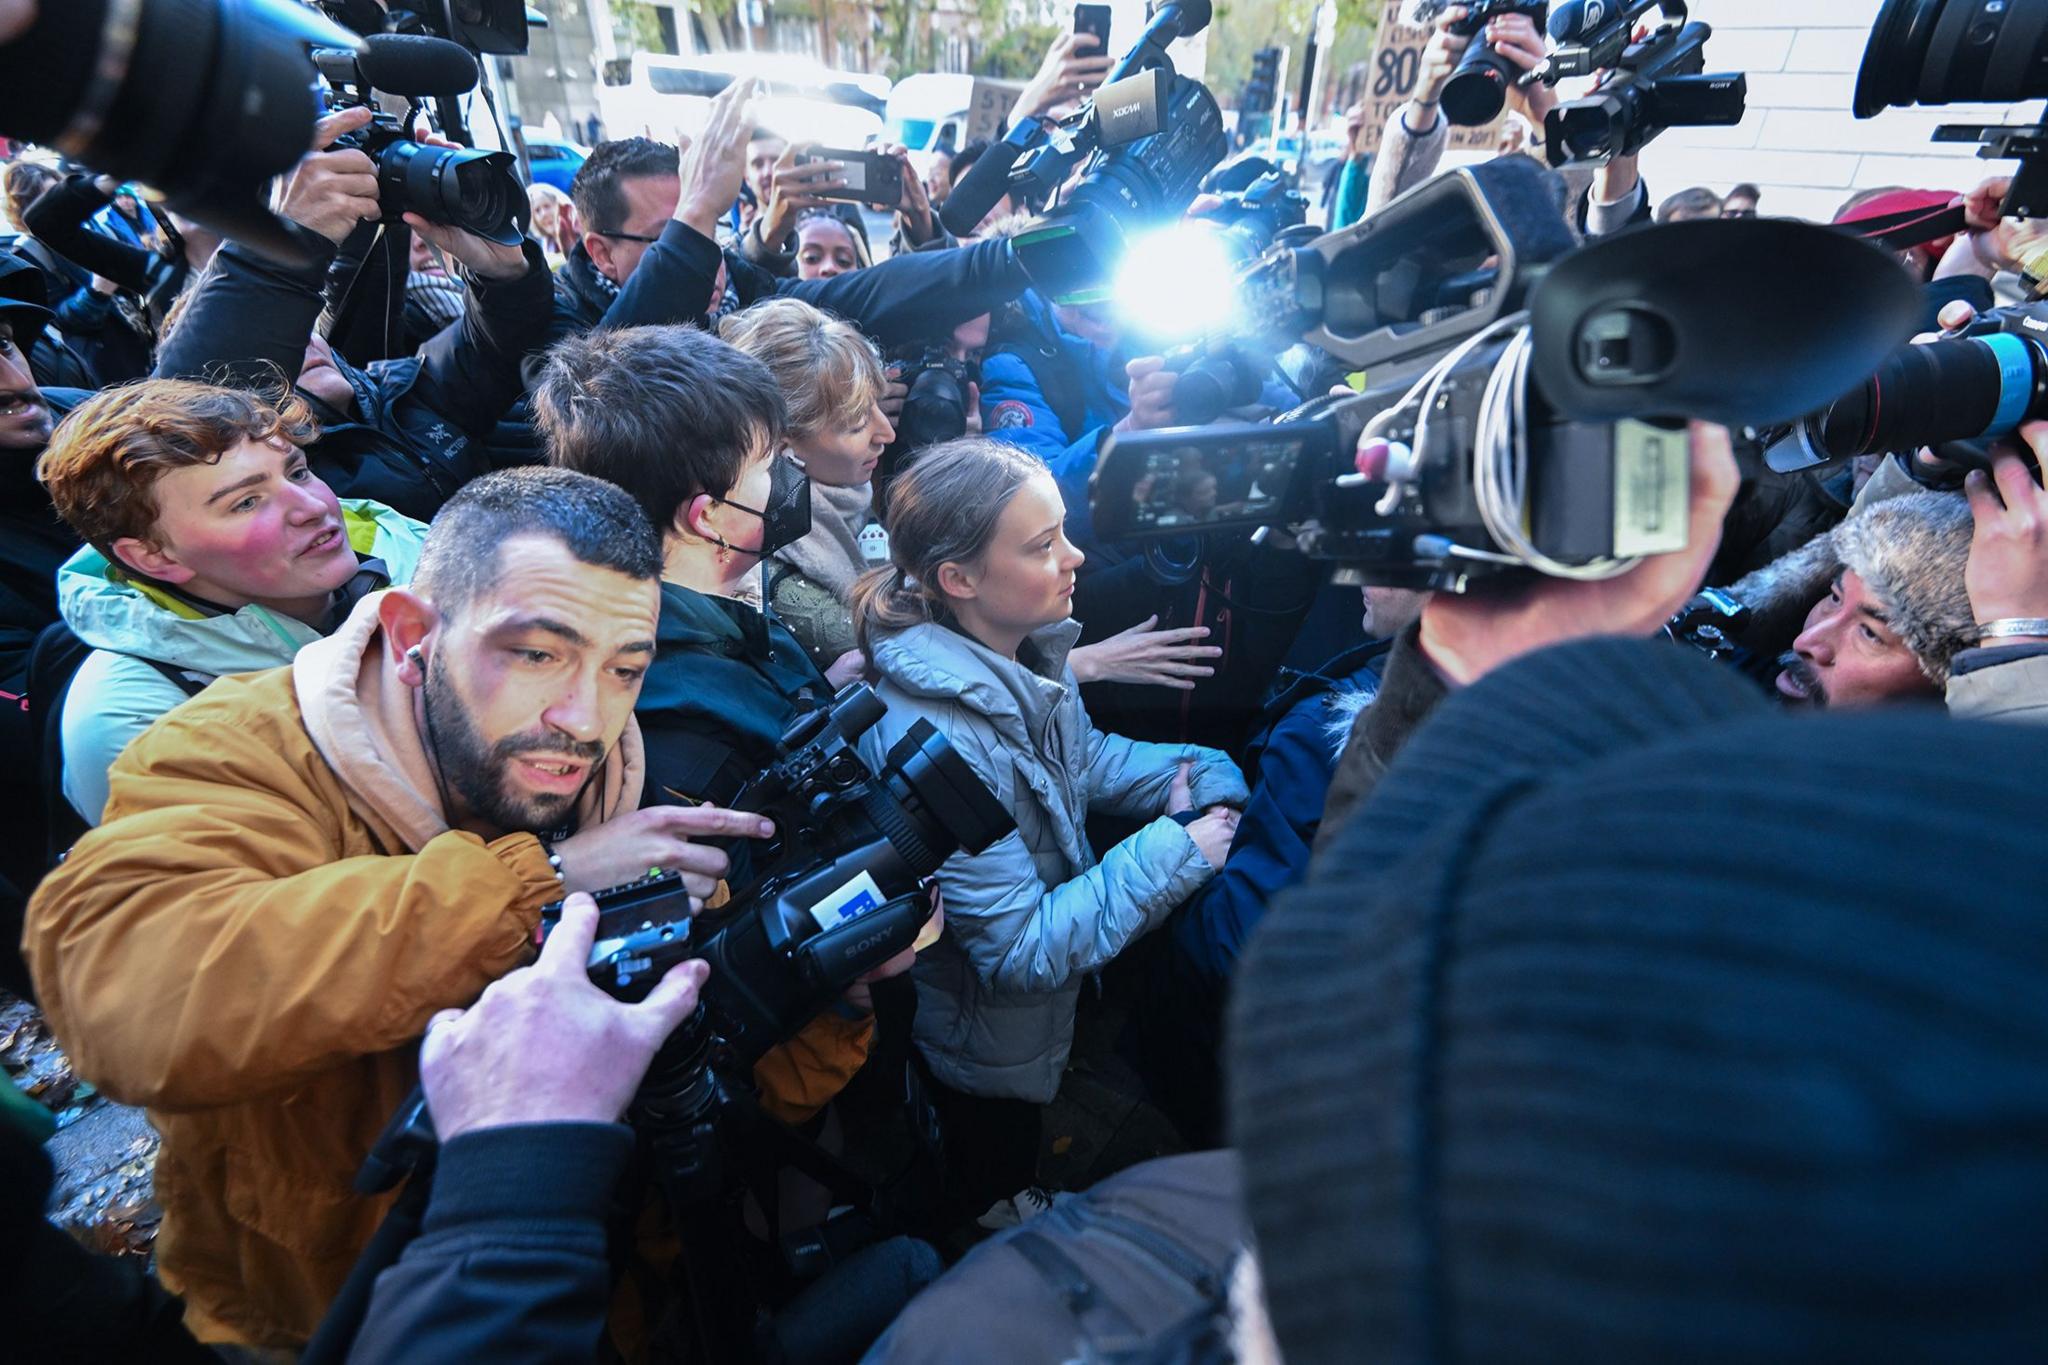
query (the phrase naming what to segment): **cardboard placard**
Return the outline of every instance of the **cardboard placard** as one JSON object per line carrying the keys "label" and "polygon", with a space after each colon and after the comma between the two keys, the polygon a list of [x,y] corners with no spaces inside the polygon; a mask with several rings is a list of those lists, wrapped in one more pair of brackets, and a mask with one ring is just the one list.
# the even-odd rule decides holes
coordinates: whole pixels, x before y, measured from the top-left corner
{"label": "cardboard placard", "polygon": [[[1361,151],[1376,154],[1387,122],[1414,92],[1418,83],[1423,50],[1432,30],[1401,23],[1403,0],[1386,0],[1372,56],[1367,68],[1361,99],[1365,106],[1365,123],[1360,140]],[[1506,112],[1488,125],[1477,127],[1452,126],[1449,145],[1450,149],[1492,151],[1506,116]]]}
{"label": "cardboard placard", "polygon": [[1004,122],[1023,87],[1023,82],[1006,82],[977,78],[973,83],[967,115],[967,126],[960,146],[979,139],[994,140],[1002,136]]}

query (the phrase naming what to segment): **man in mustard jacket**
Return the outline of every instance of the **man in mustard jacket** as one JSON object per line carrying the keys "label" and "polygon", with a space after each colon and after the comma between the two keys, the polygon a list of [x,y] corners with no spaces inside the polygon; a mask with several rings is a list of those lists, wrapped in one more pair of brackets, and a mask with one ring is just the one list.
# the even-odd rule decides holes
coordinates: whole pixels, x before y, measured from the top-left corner
{"label": "man in mustard jacket", "polygon": [[[572,891],[605,889],[659,867],[681,872],[695,897],[713,895],[726,857],[693,837],[763,834],[761,817],[707,808],[638,807],[644,769],[632,710],[654,649],[660,546],[634,502],[614,486],[567,470],[523,469],[476,479],[447,504],[427,537],[412,587],[365,596],[336,633],[303,649],[290,667],[219,680],[132,742],[114,766],[103,822],[39,888],[24,942],[47,1015],[81,1073],[118,1101],[146,1106],[163,1139],[156,1184],[165,1215],[157,1249],[162,1280],[188,1300],[188,1322],[203,1340],[292,1348],[310,1336],[387,1206],[352,1193],[353,1173],[417,1075],[414,1042],[438,1009],[463,1006],[531,954],[540,907]],[[788,1120],[830,1095],[864,1060],[870,1025],[826,1015],[759,1068],[766,1108]]]}

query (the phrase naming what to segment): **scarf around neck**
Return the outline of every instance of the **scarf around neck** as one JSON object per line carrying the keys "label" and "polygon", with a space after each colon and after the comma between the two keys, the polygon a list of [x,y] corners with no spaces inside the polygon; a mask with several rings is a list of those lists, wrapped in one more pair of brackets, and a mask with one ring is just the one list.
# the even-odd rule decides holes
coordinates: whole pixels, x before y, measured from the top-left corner
{"label": "scarf around neck", "polygon": [[849,598],[854,581],[869,566],[863,558],[858,543],[859,532],[872,518],[873,488],[868,482],[854,487],[830,487],[813,481],[811,485],[812,529],[802,538],[772,556],[828,589],[842,601]]}

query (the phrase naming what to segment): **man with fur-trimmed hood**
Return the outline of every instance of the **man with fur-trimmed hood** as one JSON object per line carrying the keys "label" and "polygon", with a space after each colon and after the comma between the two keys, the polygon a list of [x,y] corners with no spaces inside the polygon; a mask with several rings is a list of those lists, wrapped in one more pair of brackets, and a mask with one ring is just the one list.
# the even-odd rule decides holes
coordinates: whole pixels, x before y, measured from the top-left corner
{"label": "man with fur-trimmed hood", "polygon": [[1867,503],[1833,530],[1739,581],[1728,591],[1756,614],[1744,637],[1762,651],[1790,638],[1790,647],[1777,657],[1776,690],[1789,703],[1850,708],[1944,696],[1952,711],[1983,715],[2048,714],[2048,623],[2040,620],[2048,578],[2041,541],[2043,492],[2023,463],[2009,456],[1999,459],[1997,474],[1973,473],[1965,492],[1915,492]]}

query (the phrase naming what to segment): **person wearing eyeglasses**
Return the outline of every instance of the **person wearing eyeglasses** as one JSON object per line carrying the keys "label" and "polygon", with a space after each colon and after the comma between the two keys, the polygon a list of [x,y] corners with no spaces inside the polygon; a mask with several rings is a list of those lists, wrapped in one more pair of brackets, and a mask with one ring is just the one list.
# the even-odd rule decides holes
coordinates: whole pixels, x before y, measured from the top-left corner
{"label": "person wearing eyeglasses", "polygon": [[[719,244],[719,226],[739,199],[748,173],[748,148],[756,142],[746,82],[736,82],[714,99],[704,129],[682,149],[643,137],[599,144],[570,187],[583,232],[558,277],[549,345],[593,328],[704,323],[763,298],[790,295],[847,319],[883,345],[949,332],[956,325],[999,307],[1025,290],[1028,282],[1006,242],[979,243],[960,249],[907,252],[873,267],[815,279],[783,278]],[[538,365],[529,365],[529,381],[537,378]]]}
{"label": "person wearing eyeglasses", "polygon": [[1720,215],[1723,219],[1752,218],[1757,217],[1760,191],[1754,184],[1744,183],[1735,186],[1722,201]]}

